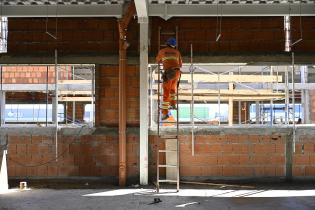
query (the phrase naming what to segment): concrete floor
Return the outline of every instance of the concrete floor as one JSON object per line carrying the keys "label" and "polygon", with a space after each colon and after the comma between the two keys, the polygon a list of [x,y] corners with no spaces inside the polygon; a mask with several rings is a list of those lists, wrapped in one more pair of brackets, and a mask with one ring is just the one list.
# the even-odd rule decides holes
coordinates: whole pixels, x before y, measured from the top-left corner
{"label": "concrete floor", "polygon": [[[153,189],[149,187],[144,189],[140,188],[126,188],[122,189],[115,187],[109,187],[105,189],[33,189],[21,191],[17,189],[10,189],[9,192],[0,194],[0,210],[56,210],[73,209],[80,210],[91,209],[95,210],[102,209],[174,209],[182,208],[191,209],[211,209],[215,210],[234,209],[247,210],[258,209],[309,210],[315,210],[315,189],[314,185],[302,184],[304,185],[283,185],[279,186],[267,185],[255,186],[249,189],[233,187],[228,188],[223,186],[219,187],[199,186],[183,185],[179,193],[171,189],[163,189],[159,195],[155,194]],[[162,201],[154,204],[154,198],[158,198]]]}

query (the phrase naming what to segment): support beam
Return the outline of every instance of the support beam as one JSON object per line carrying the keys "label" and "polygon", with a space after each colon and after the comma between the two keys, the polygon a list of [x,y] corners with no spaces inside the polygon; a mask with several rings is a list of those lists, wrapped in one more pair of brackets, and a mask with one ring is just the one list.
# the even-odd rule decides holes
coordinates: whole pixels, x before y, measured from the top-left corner
{"label": "support beam", "polygon": [[126,158],[126,83],[127,49],[129,45],[127,41],[127,36],[128,26],[132,18],[136,12],[136,10],[133,0],[128,5],[126,12],[121,19],[118,20],[119,42],[119,186],[124,187],[126,184],[127,175]]}
{"label": "support beam", "polygon": [[58,11],[55,5],[2,5],[2,16],[11,17],[56,17],[56,15],[59,17],[121,17],[122,13],[122,4],[106,4],[100,5],[102,4],[92,5],[93,4],[85,5],[72,5],[70,4],[66,5],[58,5]]}
{"label": "support beam", "polygon": [[[301,91],[302,96],[301,94],[302,103],[301,103],[303,107],[303,115],[302,122],[306,124],[312,123],[310,121],[310,101],[310,91],[306,89],[305,89]],[[308,70],[307,66],[302,66],[300,67],[301,77],[301,82],[302,84],[306,84],[308,81]]]}
{"label": "support beam", "polygon": [[[301,8],[302,14],[300,14],[300,4],[288,4],[283,3],[279,4],[221,4],[222,10],[223,11],[222,16],[284,16],[288,14],[290,7],[290,16],[315,16],[315,4],[301,4]],[[218,14],[217,8],[217,4],[149,4],[149,16],[158,16],[163,18],[167,20],[172,17],[186,17],[205,16],[216,17]]]}
{"label": "support beam", "polygon": [[[138,22],[140,23],[144,23],[148,21],[148,4],[147,0],[134,0],[136,8],[136,10],[138,18]],[[141,38],[140,39],[141,41]]]}
{"label": "support beam", "polygon": [[6,100],[5,93],[4,91],[0,91],[0,126],[4,125],[5,123],[5,106]]}
{"label": "support beam", "polygon": [[[229,104],[228,107],[228,122],[229,126],[232,126],[233,124],[233,99],[234,98],[230,97],[228,99]],[[232,82],[230,82],[229,85],[229,91],[233,91],[234,87]],[[230,71],[229,76],[233,76],[233,72],[231,72]]]}
{"label": "support beam", "polygon": [[260,124],[260,117],[261,119],[260,112],[260,105],[259,101],[256,101],[256,117],[255,115],[256,119],[256,124]]}
{"label": "support beam", "polygon": [[148,63],[148,18],[147,21],[140,23],[140,100],[140,156],[140,185],[148,185],[148,119]]}
{"label": "support beam", "polygon": [[[7,164],[6,158],[7,156],[7,150],[2,150],[4,149],[0,148],[0,192],[4,192],[8,190],[8,181]],[[0,147],[2,147],[4,146],[0,143]],[[4,139],[0,139],[0,142],[3,140]]]}
{"label": "support beam", "polygon": [[[278,82],[282,82],[282,77],[280,76],[267,76],[247,75],[214,75],[206,74],[194,73],[194,81],[197,82],[205,82],[214,83],[218,82],[222,83],[227,82],[233,82],[246,83],[244,82],[253,83],[259,83]],[[191,78],[190,74],[182,74],[181,76],[181,80],[184,81],[191,83]],[[158,76],[156,73],[155,77],[156,81]]]}

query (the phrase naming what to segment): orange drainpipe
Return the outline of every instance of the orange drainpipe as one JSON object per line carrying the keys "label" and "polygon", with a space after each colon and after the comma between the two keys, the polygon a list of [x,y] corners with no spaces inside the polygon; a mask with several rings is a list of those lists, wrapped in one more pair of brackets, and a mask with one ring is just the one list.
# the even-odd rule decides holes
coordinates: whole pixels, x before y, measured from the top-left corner
{"label": "orange drainpipe", "polygon": [[129,45],[127,41],[127,30],[129,23],[131,19],[134,15],[136,11],[135,6],[133,1],[130,2],[126,11],[122,18],[118,20],[119,40],[119,186],[124,187],[126,184],[126,179],[127,175],[126,168],[126,63],[127,65],[126,58],[126,52]]}

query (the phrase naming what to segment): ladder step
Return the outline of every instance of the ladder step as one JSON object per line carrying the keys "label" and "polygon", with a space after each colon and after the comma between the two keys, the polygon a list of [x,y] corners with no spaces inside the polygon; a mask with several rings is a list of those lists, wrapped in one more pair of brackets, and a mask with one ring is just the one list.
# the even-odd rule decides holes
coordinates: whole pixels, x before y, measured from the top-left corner
{"label": "ladder step", "polygon": [[175,35],[176,33],[177,32],[172,32],[168,31],[170,32],[160,32],[161,35]]}
{"label": "ladder step", "polygon": [[165,167],[175,168],[178,166],[176,165],[157,165],[160,167],[164,167],[167,168]]}
{"label": "ladder step", "polygon": [[159,150],[159,152],[166,152],[164,153],[171,152],[177,152],[177,150]]}
{"label": "ladder step", "polygon": [[158,180],[158,182],[170,182],[177,183],[177,180]]}
{"label": "ladder step", "polygon": [[176,120],[175,122],[161,121],[159,123],[172,124],[177,124]]}
{"label": "ladder step", "polygon": [[162,139],[174,139],[175,140],[176,139],[177,141],[177,135],[160,135],[162,136],[158,136]]}

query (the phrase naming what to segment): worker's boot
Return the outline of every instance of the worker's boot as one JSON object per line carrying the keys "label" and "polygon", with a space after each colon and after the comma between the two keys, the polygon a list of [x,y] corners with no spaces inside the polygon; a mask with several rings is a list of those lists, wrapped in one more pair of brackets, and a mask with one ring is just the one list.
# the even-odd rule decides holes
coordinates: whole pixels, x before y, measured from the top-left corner
{"label": "worker's boot", "polygon": [[169,115],[167,114],[162,114],[162,115],[161,119],[164,120],[168,119],[169,117]]}
{"label": "worker's boot", "polygon": [[170,106],[171,111],[172,110],[176,110],[177,108],[175,104],[174,104]]}

